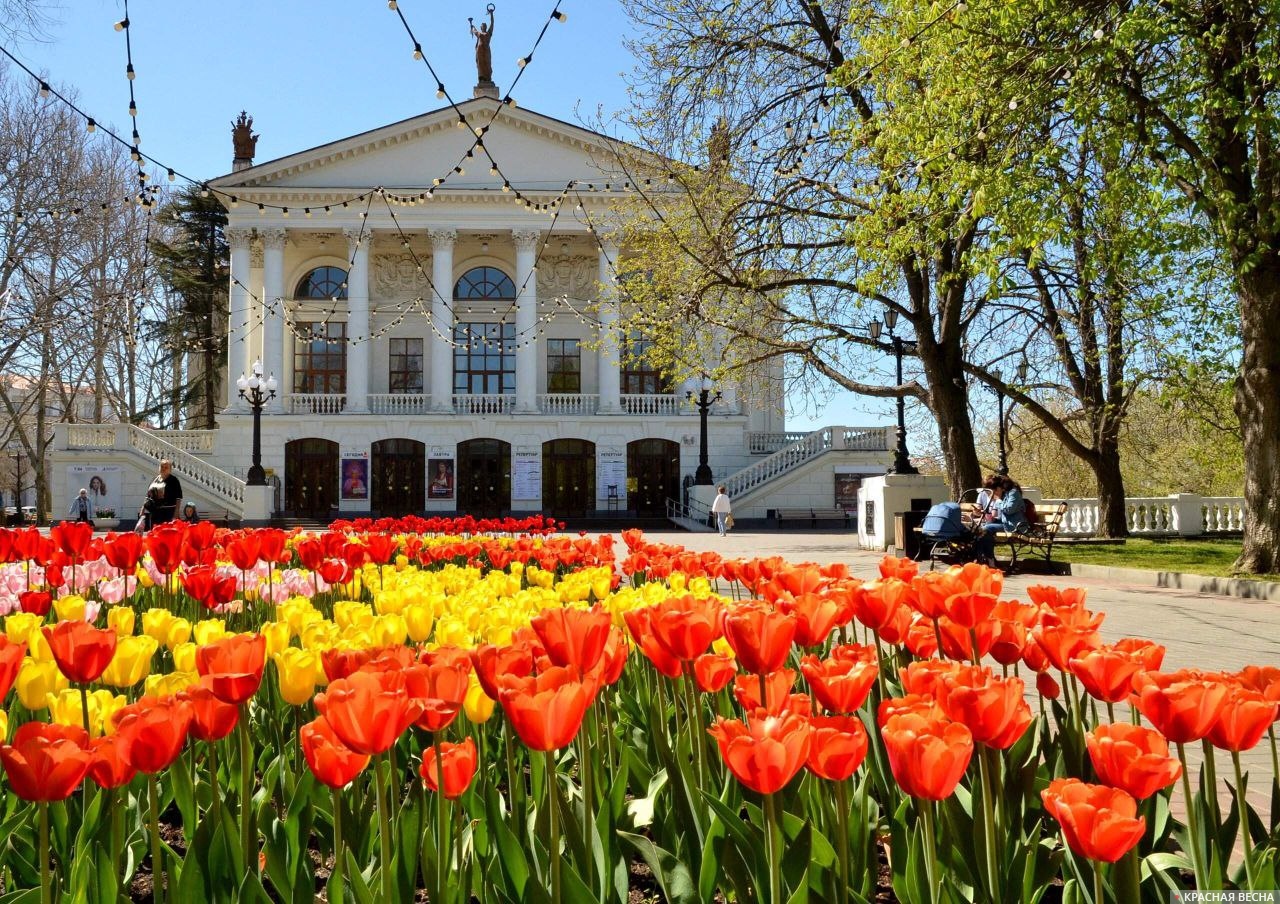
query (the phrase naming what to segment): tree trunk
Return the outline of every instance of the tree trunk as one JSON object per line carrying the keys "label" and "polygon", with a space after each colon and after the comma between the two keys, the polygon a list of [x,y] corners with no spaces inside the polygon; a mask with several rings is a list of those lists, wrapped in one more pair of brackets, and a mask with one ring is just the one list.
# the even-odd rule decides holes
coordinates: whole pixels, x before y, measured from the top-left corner
{"label": "tree trunk", "polygon": [[1238,571],[1258,574],[1280,572],[1280,331],[1275,327],[1280,321],[1280,262],[1274,254],[1270,259],[1240,276],[1240,302],[1243,357],[1241,372],[1236,383],[1234,405],[1242,429],[1245,469],[1245,512],[1243,549],[1234,566]]}
{"label": "tree trunk", "polygon": [[1103,439],[1097,456],[1090,461],[1095,474],[1099,512],[1099,518],[1095,533],[1096,537],[1121,538],[1128,536],[1126,498],[1118,446],[1115,437]]}
{"label": "tree trunk", "polygon": [[969,413],[967,391],[963,382],[963,371],[958,368],[953,372],[942,363],[921,360],[929,383],[930,409],[937,423],[946,476],[955,499],[966,490],[979,486],[982,480],[981,466],[976,453],[973,429]]}

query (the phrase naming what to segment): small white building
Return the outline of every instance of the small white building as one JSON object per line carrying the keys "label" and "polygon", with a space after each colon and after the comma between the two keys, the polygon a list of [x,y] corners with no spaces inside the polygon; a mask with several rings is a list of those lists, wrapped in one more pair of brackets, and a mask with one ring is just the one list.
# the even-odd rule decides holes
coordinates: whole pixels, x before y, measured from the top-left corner
{"label": "small white building", "polygon": [[[700,416],[689,395],[702,386],[672,385],[643,359],[643,338],[625,336],[613,264],[624,253],[608,230],[616,200],[632,188],[613,167],[612,138],[483,96],[262,164],[251,163],[247,129],[237,136],[236,170],[208,184],[228,208],[231,277],[227,365],[229,397],[216,431],[145,431],[123,425],[64,425],[57,444],[54,499],[65,495],[59,464],[104,460],[133,466],[139,499],[157,458],[171,458],[187,492],[209,512],[260,521],[269,511],[324,519],[340,513],[540,513],[570,519],[610,512],[663,517],[699,464]],[[853,507],[859,476],[884,473],[893,443],[891,428],[833,428],[798,435],[786,432],[781,365],[744,383],[721,385],[707,421],[709,461],[716,482],[728,482],[738,518],[763,518],[774,509]],[[261,417],[262,463],[280,485],[269,499],[245,490],[253,416],[236,391],[236,380],[257,362],[278,387]]]}

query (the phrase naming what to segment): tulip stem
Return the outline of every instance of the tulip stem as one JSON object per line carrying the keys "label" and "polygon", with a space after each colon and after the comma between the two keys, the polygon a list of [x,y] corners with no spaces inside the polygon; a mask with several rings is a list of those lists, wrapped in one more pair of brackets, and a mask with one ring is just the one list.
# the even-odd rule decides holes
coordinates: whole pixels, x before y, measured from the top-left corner
{"label": "tulip stem", "polygon": [[1214,822],[1214,831],[1215,847],[1218,830],[1221,826],[1222,819],[1217,794],[1216,767],[1215,749],[1206,737],[1202,741],[1208,793],[1208,803]]}
{"label": "tulip stem", "polygon": [[559,830],[559,819],[557,801],[555,751],[546,751],[544,755],[546,772],[547,796],[549,811],[549,844],[552,902],[561,902],[561,864]]}
{"label": "tulip stem", "polygon": [[778,811],[779,807],[776,794],[766,794],[764,808],[770,895],[770,904],[784,904],[781,870],[781,861],[783,845],[783,835]]}
{"label": "tulip stem", "polygon": [[1102,873],[1102,863],[1096,861],[1092,863],[1094,879],[1094,904],[1105,904],[1105,890]]}
{"label": "tulip stem", "polygon": [[391,861],[391,832],[389,823],[388,796],[386,784],[389,779],[384,774],[387,755],[377,757],[375,771],[376,804],[379,818],[379,831],[380,857],[379,870],[384,901],[395,901],[394,886],[394,878]]}
{"label": "tulip stem", "polygon": [[925,863],[929,890],[929,901],[933,904],[940,904],[940,890],[939,881],[933,807],[932,802],[926,799],[917,799],[923,828],[926,851]]}
{"label": "tulip stem", "polygon": [[39,853],[41,880],[41,904],[52,904],[53,900],[52,881],[49,858],[49,827],[48,802],[43,800],[38,803],[39,815]]}
{"label": "tulip stem", "polygon": [[446,862],[446,840],[449,836],[446,811],[445,786],[442,751],[439,732],[432,732],[432,743],[435,755],[436,788],[436,875],[437,901],[443,901],[445,897],[445,886],[448,869]]}
{"label": "tulip stem", "polygon": [[251,739],[249,733],[249,715],[247,703],[242,704],[238,728],[239,733],[241,782],[240,787],[240,815],[241,843],[246,871],[258,872],[258,862],[253,843],[252,810],[251,802],[253,777]]}
{"label": "tulip stem", "polygon": [[848,821],[849,811],[847,782],[853,780],[835,781],[837,828],[837,850],[840,862],[840,874],[838,882],[841,904],[848,904],[851,879],[851,871],[849,847],[849,825]]}
{"label": "tulip stem", "polygon": [[344,860],[344,847],[341,812],[342,808],[341,794],[338,788],[332,788],[332,797],[334,840],[334,865],[328,890],[330,904],[343,904],[344,890],[343,868]]}
{"label": "tulip stem", "polygon": [[1244,796],[1244,780],[1238,751],[1233,750],[1231,754],[1236,782],[1236,792],[1239,797],[1240,817],[1240,827],[1247,881],[1249,889],[1257,889],[1253,853],[1253,846],[1249,824],[1247,805]]}
{"label": "tulip stem", "polygon": [[93,732],[90,726],[90,714],[87,685],[81,684],[80,691],[84,728],[86,733],[92,737]]}
{"label": "tulip stem", "polygon": [[984,821],[985,849],[985,856],[988,881],[992,900],[998,901],[1003,899],[1000,888],[999,871],[997,863],[996,846],[995,808],[993,790],[994,778],[986,747],[982,747],[977,753],[982,791],[982,801]]}
{"label": "tulip stem", "polygon": [[149,818],[151,834],[153,901],[157,904],[161,904],[164,900],[164,874],[161,839],[159,831],[159,804],[158,783],[155,774],[149,774],[148,778]]}
{"label": "tulip stem", "polygon": [[1187,817],[1188,847],[1190,851],[1197,888],[1209,888],[1202,863],[1202,852],[1199,840],[1195,803],[1189,777],[1190,771],[1185,752],[1185,744],[1181,741],[1176,741],[1176,746],[1179,758],[1182,763],[1182,781]]}
{"label": "tulip stem", "polygon": [[[111,808],[110,827],[110,846],[113,870],[121,894],[125,894],[124,877],[122,873],[121,862],[123,854],[122,850],[124,837],[124,821],[125,809],[128,802],[128,793],[119,789],[112,789],[109,802]],[[125,799],[121,802],[120,797],[123,793]]]}
{"label": "tulip stem", "polygon": [[1268,728],[1268,733],[1270,745],[1272,761],[1272,777],[1274,783],[1280,783],[1280,755],[1277,748],[1277,740],[1274,721]]}

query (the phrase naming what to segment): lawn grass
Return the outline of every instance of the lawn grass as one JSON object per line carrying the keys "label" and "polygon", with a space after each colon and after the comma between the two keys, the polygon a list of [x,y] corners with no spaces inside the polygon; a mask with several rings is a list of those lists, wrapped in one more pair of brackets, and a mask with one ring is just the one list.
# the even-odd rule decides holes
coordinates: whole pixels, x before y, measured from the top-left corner
{"label": "lawn grass", "polygon": [[[1227,577],[1233,576],[1232,567],[1241,550],[1241,542],[1237,540],[1211,539],[1201,540],[1169,539],[1130,539],[1122,544],[1099,544],[1062,542],[1054,546],[1054,558],[1069,562],[1116,567],[1123,567]],[[1280,581],[1280,574],[1265,575],[1241,575],[1250,578]]]}

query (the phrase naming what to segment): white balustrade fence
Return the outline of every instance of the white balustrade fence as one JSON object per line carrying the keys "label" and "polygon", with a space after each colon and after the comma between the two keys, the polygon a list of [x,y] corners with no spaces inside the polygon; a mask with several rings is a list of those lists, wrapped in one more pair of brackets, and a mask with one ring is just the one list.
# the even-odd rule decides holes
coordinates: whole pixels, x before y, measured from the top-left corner
{"label": "white balustrade fence", "polygon": [[795,468],[833,448],[833,435],[838,428],[825,428],[805,435],[799,440],[722,480],[730,497],[736,499],[757,486]]}
{"label": "white balustrade fence", "polygon": [[678,415],[682,413],[681,397],[674,395],[640,394],[624,394],[620,396],[621,407],[626,413],[636,415],[657,415],[661,416]]}
{"label": "white balustrade fence", "polygon": [[[1126,497],[1125,504],[1128,531],[1132,536],[1183,537],[1242,532],[1244,516],[1244,497],[1204,497],[1194,494],[1175,494],[1161,497]],[[1038,511],[1047,512],[1064,502],[1067,506],[1060,530],[1060,536],[1088,537],[1096,534],[1100,521],[1099,507],[1097,498],[1042,499],[1035,503]]]}
{"label": "white balustrade fence", "polygon": [[150,432],[155,436],[159,437],[174,446],[192,454],[208,454],[213,452],[216,431],[210,430],[156,430]]}
{"label": "white balustrade fence", "polygon": [[431,413],[431,396],[427,394],[370,394],[367,398],[370,412],[379,415],[419,415]]}
{"label": "white balustrade fence", "polygon": [[516,400],[516,396],[512,394],[454,394],[453,399],[454,411],[459,414],[484,415],[494,415],[509,414],[513,412]]}
{"label": "white balustrade fence", "polygon": [[339,414],[345,406],[346,396],[342,394],[294,393],[287,396],[287,411],[292,414]]}
{"label": "white balustrade fence", "polygon": [[557,393],[538,395],[537,403],[539,412],[545,414],[567,416],[590,416],[596,413],[599,403],[599,396],[595,394]]}

